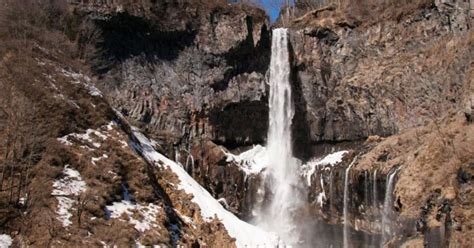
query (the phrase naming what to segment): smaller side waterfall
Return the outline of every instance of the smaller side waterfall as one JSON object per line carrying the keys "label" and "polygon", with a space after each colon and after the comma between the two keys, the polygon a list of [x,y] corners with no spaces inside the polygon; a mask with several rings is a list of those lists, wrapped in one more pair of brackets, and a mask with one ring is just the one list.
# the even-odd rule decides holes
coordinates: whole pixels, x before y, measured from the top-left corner
{"label": "smaller side waterfall", "polygon": [[175,162],[180,163],[181,156],[179,150],[180,149],[175,148],[174,151],[175,156],[174,161],[177,161]]}
{"label": "smaller side waterfall", "polygon": [[[372,185],[372,215],[373,219],[372,228],[375,229],[378,227],[377,222],[378,218],[377,217],[378,210],[377,195],[377,169],[374,170]],[[372,237],[370,244],[376,247],[377,245],[377,241],[373,238]]]}
{"label": "smaller side waterfall", "polygon": [[352,161],[350,165],[347,168],[345,172],[344,185],[343,207],[343,220],[344,224],[343,235],[343,242],[344,248],[348,248],[349,246],[349,241],[350,237],[349,232],[349,181],[350,171],[352,167],[357,159],[357,155]]}
{"label": "smaller side waterfall", "polygon": [[190,153],[189,153],[186,160],[185,166],[185,170],[190,174],[192,174],[194,167],[194,158],[192,154]]}
{"label": "smaller side waterfall", "polygon": [[393,201],[393,197],[394,179],[396,175],[399,170],[399,167],[392,172],[387,175],[386,188],[383,210],[382,215],[382,245],[386,243],[390,238],[392,235],[391,217],[393,213],[392,209]]}

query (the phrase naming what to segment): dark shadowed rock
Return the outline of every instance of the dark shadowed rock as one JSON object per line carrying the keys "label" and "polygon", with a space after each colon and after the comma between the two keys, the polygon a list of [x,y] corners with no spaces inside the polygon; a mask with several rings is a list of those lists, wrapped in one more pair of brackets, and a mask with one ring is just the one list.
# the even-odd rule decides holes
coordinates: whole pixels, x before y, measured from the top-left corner
{"label": "dark shadowed rock", "polygon": [[[77,8],[86,13],[91,20],[89,33],[98,32],[101,36],[93,41],[100,53],[93,55],[94,67],[101,78],[101,88],[106,91],[112,104],[130,120],[143,127],[164,144],[185,147],[195,138],[207,138],[221,144],[237,146],[262,142],[265,138],[267,122],[266,91],[264,76],[268,67],[270,51],[268,21],[263,11],[243,5],[231,5],[224,3],[199,4],[195,1],[169,1],[169,3],[151,3],[143,0],[141,3],[128,6],[124,4],[102,4],[103,8],[91,8],[89,4],[79,4]],[[171,13],[176,18],[170,18],[164,14]]]}

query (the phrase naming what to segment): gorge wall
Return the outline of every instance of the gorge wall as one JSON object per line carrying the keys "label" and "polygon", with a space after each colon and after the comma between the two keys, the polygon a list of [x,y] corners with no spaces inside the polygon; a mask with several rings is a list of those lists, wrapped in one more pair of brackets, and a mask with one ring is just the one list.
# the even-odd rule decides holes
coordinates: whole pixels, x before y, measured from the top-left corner
{"label": "gorge wall", "polygon": [[101,54],[94,54],[94,67],[99,76],[102,88],[106,91],[113,105],[126,116],[137,123],[160,140],[169,152],[189,149],[190,143],[196,138],[205,138],[226,146],[233,147],[263,142],[266,133],[267,117],[265,74],[268,68],[270,51],[269,24],[263,11],[243,5],[231,5],[219,1],[202,4],[198,1],[169,1],[155,4],[112,4],[102,8],[95,8],[93,3],[77,5],[90,19],[91,25],[89,33],[100,33],[98,40],[93,40]]}
{"label": "gorge wall", "polygon": [[[308,199],[311,215],[332,223],[342,223],[344,175],[346,168],[354,156],[358,155],[349,181],[350,195],[351,228],[381,234],[377,226],[384,202],[387,177],[396,168],[401,168],[396,179],[410,183],[394,186],[398,214],[405,214],[409,230],[416,222],[425,223],[427,216],[417,209],[425,207],[427,199],[442,186],[459,188],[454,179],[420,181],[414,179],[428,176],[420,171],[436,171],[430,163],[411,161],[408,150],[417,150],[434,141],[430,129],[433,125],[446,130],[439,137],[446,136],[461,125],[467,127],[457,136],[467,138],[459,144],[473,144],[469,138],[472,118],[472,34],[468,3],[461,1],[420,1],[415,3],[398,3],[399,12],[387,8],[378,12],[350,11],[350,5],[343,9],[331,7],[310,11],[288,23],[280,22],[275,25],[290,26],[291,78],[296,110],[293,121],[294,155],[304,162],[340,149],[351,149],[350,155],[331,170],[310,175],[311,183]],[[182,163],[190,173],[217,198],[222,199],[228,209],[245,219],[250,219],[252,207],[257,198],[258,174],[247,175],[233,162],[228,162],[228,149],[238,153],[250,145],[265,144],[268,121],[268,87],[265,83],[270,54],[269,24],[263,12],[246,6],[213,4],[203,7],[190,3],[173,2],[142,7],[112,4],[98,9],[86,4],[78,5],[92,19],[91,33],[97,31],[102,35],[96,45],[102,53],[94,58],[101,88],[106,92],[112,105],[158,141],[164,153]],[[402,145],[378,137],[404,137],[418,128],[427,129]],[[472,159],[466,149],[458,154],[460,163],[448,170],[453,176]],[[369,198],[364,190],[369,184],[381,191],[379,196]],[[405,237],[429,232],[428,224],[421,228],[405,232]],[[333,184],[333,191],[322,203],[316,198]],[[405,195],[407,188],[425,187],[413,195]],[[374,209],[367,210],[367,202],[379,202]],[[178,14],[162,19],[164,12]],[[450,152],[440,157],[449,157]]]}
{"label": "gorge wall", "polygon": [[[371,238],[351,230],[349,237],[355,246],[380,243],[385,231],[384,223],[393,210],[398,227],[392,227],[392,233],[383,238],[391,246],[400,246],[407,238],[410,245],[466,245],[472,241],[459,232],[469,232],[472,223],[469,219],[471,212],[464,207],[472,196],[464,190],[469,187],[464,180],[459,181],[459,175],[472,166],[472,59],[472,19],[468,13],[468,2],[429,1],[393,18],[383,13],[377,18],[373,12],[365,14],[372,17],[343,14],[330,7],[310,12],[292,22],[293,27],[292,40],[295,88],[300,91],[298,104],[301,111],[294,131],[296,135],[295,148],[302,158],[319,154],[325,155],[331,151],[350,148],[351,154],[339,165],[320,164],[315,167],[320,171],[311,175],[308,183],[311,189],[308,197],[315,214],[335,223],[349,221],[348,225],[355,229],[374,234]],[[344,177],[349,172],[348,187],[348,202],[344,200]],[[348,208],[348,220],[343,220],[346,203]],[[348,146],[347,141],[366,141]],[[394,185],[388,184],[390,176],[394,178]],[[327,147],[326,142],[334,144]],[[388,186],[394,187],[393,193]]]}
{"label": "gorge wall", "polygon": [[[79,0],[66,2],[68,34],[29,32],[26,26],[13,25],[14,35],[26,30],[25,35],[5,41],[4,24],[0,29],[0,79],[1,94],[9,93],[0,99],[0,137],[8,142],[0,143],[0,162],[3,166],[0,194],[0,232],[10,232],[19,246],[146,245],[182,245],[192,247],[235,247],[236,241],[222,221],[204,219],[203,210],[180,185],[185,182],[161,160],[147,158],[147,152],[159,152],[174,161],[206,189],[226,209],[247,222],[255,217],[254,205],[264,203],[259,189],[262,171],[272,164],[257,165],[265,148],[269,118],[268,83],[271,49],[271,28],[283,26],[289,29],[290,80],[295,108],[292,124],[293,154],[301,165],[299,177],[307,193],[297,220],[303,228],[301,247],[331,244],[338,247],[349,241],[354,247],[379,246],[383,240],[388,247],[454,246],[469,247],[473,242],[474,116],[473,46],[472,22],[468,1],[444,0],[391,1],[382,7],[374,1],[343,1],[342,5],[310,10],[295,7],[291,21],[281,17],[272,25],[263,10],[243,4],[230,4],[226,1],[176,0]],[[3,165],[34,150],[38,155],[28,157],[32,166],[30,191],[21,196],[23,170]],[[12,178],[20,178],[17,200],[12,205],[13,194],[1,189],[10,188],[3,180],[8,169]],[[8,145],[34,136],[38,147],[29,144],[8,150]],[[69,204],[71,211],[64,213],[60,203]],[[63,192],[70,183],[77,184],[71,192]],[[29,38],[43,33],[50,35],[45,39]],[[31,123],[35,125],[17,127],[16,123]],[[29,12],[28,17],[44,17]]]}

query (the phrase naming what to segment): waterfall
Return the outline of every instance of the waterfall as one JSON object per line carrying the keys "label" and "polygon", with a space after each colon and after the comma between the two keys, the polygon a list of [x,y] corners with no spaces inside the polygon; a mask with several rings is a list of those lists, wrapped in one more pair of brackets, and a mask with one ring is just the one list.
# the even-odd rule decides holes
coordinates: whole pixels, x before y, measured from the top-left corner
{"label": "waterfall", "polygon": [[180,159],[181,159],[180,153],[178,148],[175,148],[174,150],[175,158],[174,158],[177,163],[180,163]]}
{"label": "waterfall", "polygon": [[[372,186],[373,195],[372,198],[372,215],[373,219],[372,228],[375,229],[377,228],[377,212],[378,208],[377,203],[377,169],[375,169],[374,172]],[[377,242],[376,239],[372,238],[370,242],[371,245],[376,246],[377,246]]]}
{"label": "waterfall", "polygon": [[295,211],[301,203],[302,199],[299,194],[298,166],[297,162],[292,153],[291,130],[292,119],[294,114],[294,109],[291,90],[290,80],[290,70],[288,44],[288,36],[286,28],[273,29],[272,38],[272,47],[270,67],[269,121],[269,127],[267,139],[267,155],[269,158],[269,167],[263,174],[264,183],[271,192],[265,192],[269,198],[267,207],[261,208],[256,221],[258,225],[263,227],[278,234],[285,243],[292,244],[298,241],[297,232],[295,232],[297,227],[293,219]]}
{"label": "waterfall", "polygon": [[373,185],[373,201],[374,215],[377,209],[377,170],[376,168],[374,172]]}
{"label": "waterfall", "polygon": [[399,169],[399,167],[392,172],[387,175],[386,186],[386,190],[385,194],[383,210],[382,217],[382,246],[386,243],[392,234],[391,226],[390,224],[390,220],[392,212],[393,198],[393,193],[394,179]]}
{"label": "waterfall", "polygon": [[349,247],[349,218],[348,214],[349,208],[349,182],[350,170],[354,164],[357,159],[357,155],[348,167],[346,168],[344,181],[344,185],[343,206],[343,222],[344,226],[343,233],[343,247],[345,248]]}

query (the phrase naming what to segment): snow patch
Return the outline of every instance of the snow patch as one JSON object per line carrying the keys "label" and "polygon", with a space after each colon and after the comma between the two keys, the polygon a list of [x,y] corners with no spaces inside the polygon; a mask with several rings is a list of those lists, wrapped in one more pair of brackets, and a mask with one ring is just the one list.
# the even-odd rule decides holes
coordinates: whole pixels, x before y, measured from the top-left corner
{"label": "snow patch", "polygon": [[116,126],[116,123],[113,121],[109,122],[106,126],[107,130],[109,131],[113,130],[114,126]]}
{"label": "snow patch", "polygon": [[104,154],[100,157],[95,157],[91,158],[91,161],[93,165],[96,165],[96,162],[100,161],[100,160],[108,158],[108,155],[106,154]]}
{"label": "snow patch", "polygon": [[[160,209],[160,207],[151,203],[147,205],[136,204],[126,200],[122,200],[121,202],[114,202],[112,205],[106,206],[106,211],[109,218],[120,218],[124,214],[128,216],[128,222],[134,225],[136,230],[140,232],[144,232],[153,228],[160,228],[156,221],[156,219]],[[139,217],[136,217],[138,213]]]}
{"label": "snow patch", "polygon": [[89,92],[90,96],[97,96],[102,97],[102,94],[99,89],[92,85],[91,83],[91,79],[87,76],[80,73],[75,73],[77,72],[69,71],[64,69],[60,69],[64,76],[74,79],[73,83],[76,84],[80,84],[84,86]]}
{"label": "snow patch", "polygon": [[82,179],[79,172],[75,170],[70,168],[69,168],[67,164],[63,171],[64,177],[53,182],[53,188],[52,195],[57,197],[58,203],[56,212],[58,215],[57,219],[66,227],[72,224],[71,219],[72,215],[73,214],[69,211],[74,209],[75,199],[79,195],[86,190],[86,183]]}
{"label": "snow patch", "polygon": [[107,139],[107,135],[102,134],[101,132],[93,129],[87,129],[85,134],[79,134],[75,133],[69,134],[57,139],[60,142],[65,145],[71,146],[72,142],[69,140],[72,138],[87,142],[96,148],[98,148],[102,145],[94,140],[94,135],[101,139],[102,141]]}
{"label": "snow patch", "polygon": [[5,234],[0,234],[0,248],[7,248],[11,246],[13,241],[11,237],[9,235]]}
{"label": "snow patch", "polygon": [[86,184],[82,179],[81,175],[78,171],[71,168],[70,169],[68,165],[67,164],[63,171],[64,177],[60,179],[55,181],[53,184],[54,189],[52,193],[54,195],[78,195],[83,192],[86,188]]}
{"label": "snow patch", "polygon": [[238,155],[235,155],[231,153],[226,152],[227,159],[225,160],[228,162],[234,162],[247,174],[257,174],[261,172],[265,168],[268,166],[269,160],[266,152],[266,148],[260,145],[253,146],[253,148]]}
{"label": "snow patch", "polygon": [[202,218],[207,221],[210,221],[216,217],[223,223],[230,236],[236,239],[236,245],[239,247],[275,247],[278,243],[276,235],[266,232],[259,228],[240,220],[236,216],[229,212],[200,185],[178,164],[159,153],[152,147],[152,142],[135,128],[131,129],[137,142],[132,145],[143,155],[145,159],[157,166],[163,166],[172,170],[178,177],[180,181],[177,188],[183,190],[187,193],[193,195],[192,201],[200,207]]}
{"label": "snow patch", "polygon": [[122,140],[119,140],[119,143],[121,143],[121,147],[123,148],[127,148],[128,147],[128,143]]}
{"label": "snow patch", "polygon": [[57,138],[58,141],[63,144],[68,146],[72,146],[72,143],[67,139],[68,137],[68,135],[64,136],[60,138]]}
{"label": "snow patch", "polygon": [[301,166],[302,174],[307,178],[307,182],[308,186],[311,186],[311,178],[314,173],[315,173],[317,167],[318,169],[322,166],[331,166],[331,167],[341,162],[344,155],[349,152],[344,150],[329,154],[322,158],[318,158],[311,160],[305,164]]}

